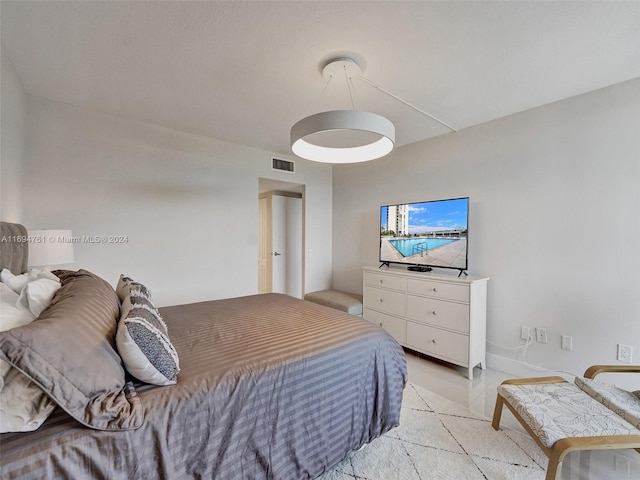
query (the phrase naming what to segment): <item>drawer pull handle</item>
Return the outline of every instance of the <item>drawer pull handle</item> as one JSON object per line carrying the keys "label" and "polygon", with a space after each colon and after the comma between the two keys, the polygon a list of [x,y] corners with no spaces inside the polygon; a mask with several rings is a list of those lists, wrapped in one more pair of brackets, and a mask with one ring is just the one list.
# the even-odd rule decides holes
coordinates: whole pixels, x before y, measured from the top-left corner
{"label": "drawer pull handle", "polygon": [[434,339],[433,339],[430,341],[434,344],[436,344],[436,340]]}
{"label": "drawer pull handle", "polygon": [[436,311],[432,311],[431,314],[435,316],[436,315]]}
{"label": "drawer pull handle", "polygon": [[382,285],[384,283],[383,280],[384,279],[380,279],[379,281]]}
{"label": "drawer pull handle", "polygon": [[437,291],[438,290],[434,287],[433,286],[432,290],[435,294]]}
{"label": "drawer pull handle", "polygon": [[382,327],[383,325],[382,321],[381,323],[380,321],[379,326]]}
{"label": "drawer pull handle", "polygon": [[380,303],[383,303],[383,299],[381,297],[379,300]]}

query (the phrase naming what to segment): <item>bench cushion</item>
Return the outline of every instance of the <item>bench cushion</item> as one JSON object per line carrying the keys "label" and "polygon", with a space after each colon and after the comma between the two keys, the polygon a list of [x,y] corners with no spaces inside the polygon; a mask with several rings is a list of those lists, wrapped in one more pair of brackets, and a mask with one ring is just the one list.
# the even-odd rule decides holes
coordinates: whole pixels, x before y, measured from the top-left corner
{"label": "bench cushion", "polygon": [[510,404],[546,447],[550,448],[559,440],[563,438],[583,437],[613,435],[639,435],[640,431],[628,422],[607,408],[601,403],[595,400],[571,382],[547,384],[529,384],[521,385],[513,384],[499,385],[498,391],[505,401]]}
{"label": "bench cushion", "polygon": [[362,296],[354,294],[333,290],[324,290],[306,294],[303,299],[309,301],[343,311],[353,315],[362,315]]}
{"label": "bench cushion", "polygon": [[609,409],[623,418],[637,428],[640,428],[640,391],[636,392],[630,392],[612,385],[590,379],[579,377],[575,377],[575,384],[582,390]]}

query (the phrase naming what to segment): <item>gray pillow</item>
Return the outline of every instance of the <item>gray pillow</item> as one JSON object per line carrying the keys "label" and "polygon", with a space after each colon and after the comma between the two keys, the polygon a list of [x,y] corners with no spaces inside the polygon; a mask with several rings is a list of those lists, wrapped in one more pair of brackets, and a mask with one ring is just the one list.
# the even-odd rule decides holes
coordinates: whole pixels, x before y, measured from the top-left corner
{"label": "gray pillow", "polygon": [[115,337],[119,312],[119,302],[114,290],[107,282],[85,270],[56,272],[62,285],[47,308],[30,324],[0,333],[0,355],[29,378],[76,420],[89,427],[100,430],[127,430],[139,428],[143,422],[143,408],[132,384],[125,382],[125,374],[122,362],[115,348]]}

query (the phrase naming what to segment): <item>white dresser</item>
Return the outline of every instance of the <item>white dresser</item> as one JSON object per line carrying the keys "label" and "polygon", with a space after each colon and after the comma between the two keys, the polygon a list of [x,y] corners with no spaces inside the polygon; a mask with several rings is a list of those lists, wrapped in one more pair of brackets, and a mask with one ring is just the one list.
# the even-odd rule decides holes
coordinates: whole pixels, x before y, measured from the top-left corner
{"label": "white dresser", "polygon": [[467,277],[458,278],[454,275],[412,272],[398,268],[363,267],[363,314],[366,319],[381,326],[402,345],[407,348],[468,368],[468,379],[473,379],[473,368],[479,364],[482,369],[486,368],[486,299],[488,278]]}

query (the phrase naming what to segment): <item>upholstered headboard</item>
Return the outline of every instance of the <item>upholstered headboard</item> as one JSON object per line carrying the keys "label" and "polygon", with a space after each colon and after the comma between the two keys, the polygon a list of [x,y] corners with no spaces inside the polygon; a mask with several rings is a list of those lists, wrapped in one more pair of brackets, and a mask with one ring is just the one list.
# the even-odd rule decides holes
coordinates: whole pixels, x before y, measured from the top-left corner
{"label": "upholstered headboard", "polygon": [[26,272],[28,267],[28,252],[27,231],[24,225],[5,222],[0,222],[0,269],[5,268],[9,269],[12,273],[17,274]]}

